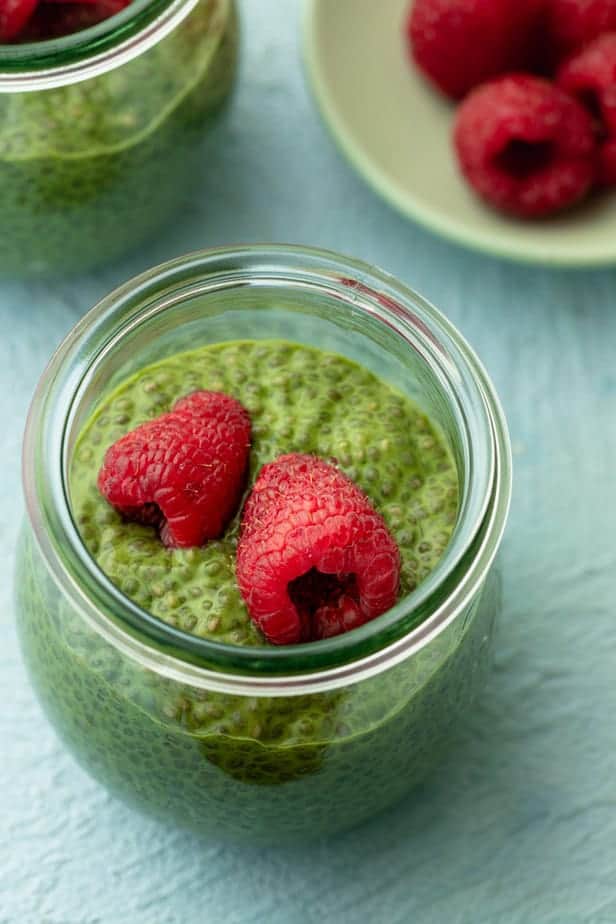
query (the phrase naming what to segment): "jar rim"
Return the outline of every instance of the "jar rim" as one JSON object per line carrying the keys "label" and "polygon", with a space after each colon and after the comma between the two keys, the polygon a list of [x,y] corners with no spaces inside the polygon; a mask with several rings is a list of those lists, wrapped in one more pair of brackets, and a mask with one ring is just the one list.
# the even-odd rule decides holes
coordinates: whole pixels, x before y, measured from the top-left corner
{"label": "jar rim", "polygon": [[[187,684],[249,695],[295,694],[332,689],[377,673],[422,649],[459,615],[480,588],[500,544],[511,496],[511,450],[504,416],[490,380],[473,351],[449,321],[424,299],[383,271],[329,251],[290,245],[248,245],[211,249],[187,255],[147,271],[106,296],[82,318],[56,351],[40,380],[31,405],[24,439],[23,472],[27,509],[38,545],[52,578],[86,620],[114,646],[158,672]],[[485,443],[485,453],[469,467],[468,503],[460,515],[452,540],[429,577],[385,614],[350,633],[317,642],[289,646],[247,647],[226,645],[186,633],[159,620],[128,599],[102,572],[86,549],[71,515],[66,488],[67,438],[80,390],[95,364],[132,327],[183,299],[194,297],[196,286],[230,286],[241,266],[251,278],[268,273],[294,287],[309,279],[312,285],[335,286],[356,312],[367,312],[403,339],[406,325],[413,321],[431,362],[439,363],[460,389],[470,385],[474,406],[467,401],[462,413],[475,416],[473,437]],[[426,616],[407,631],[400,630],[410,617],[424,612]],[[98,343],[96,355],[92,355],[93,343]],[[161,289],[167,296],[156,301]]]}
{"label": "jar rim", "polygon": [[[119,12],[93,26],[65,36],[37,42],[0,45],[0,93],[30,92],[61,87],[96,77],[128,62],[151,48],[178,26],[200,0],[133,0],[130,4]],[[222,0],[227,10],[232,0]]]}

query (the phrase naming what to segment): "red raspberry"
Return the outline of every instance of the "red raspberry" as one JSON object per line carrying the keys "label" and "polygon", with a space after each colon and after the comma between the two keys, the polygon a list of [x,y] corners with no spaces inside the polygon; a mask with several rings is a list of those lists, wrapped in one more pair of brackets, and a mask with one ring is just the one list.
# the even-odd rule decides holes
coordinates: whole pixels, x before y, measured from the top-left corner
{"label": "red raspberry", "polygon": [[157,527],[164,545],[171,548],[182,548],[202,545],[206,540],[219,537],[236,509],[242,493],[249,455],[251,428],[249,415],[240,403],[228,395],[216,392],[198,391],[179,400],[171,411],[141,425],[121,438],[107,450],[98,478],[98,487],[102,494],[126,519]]}
{"label": "red raspberry", "polygon": [[410,52],[417,66],[448,96],[459,99],[481,82],[507,71],[527,68],[533,55],[534,31],[539,15],[539,0],[415,0],[406,20],[406,33]]}
{"label": "red raspberry", "polygon": [[595,120],[597,136],[600,144],[600,156],[599,181],[604,185],[612,185],[616,179],[616,32],[599,37],[581,52],[563,65],[558,74],[558,83],[564,90],[578,98],[587,108]]}
{"label": "red raspberry", "polygon": [[552,49],[557,61],[565,56],[581,48],[603,33],[616,30],[616,0],[547,0],[546,11],[548,38],[548,44]]}
{"label": "red raspberry", "polygon": [[262,468],[245,505],[237,554],[237,580],[251,617],[272,643],[285,644],[317,639],[337,634],[360,625],[383,613],[394,605],[399,587],[400,554],[386,524],[359,488],[337,468],[314,456],[289,453]]}
{"label": "red raspberry", "polygon": [[596,166],[596,146],[592,119],[581,105],[561,90],[544,80],[527,75],[510,75],[476,89],[460,107],[454,129],[454,141],[462,172],[480,196],[498,208],[521,217],[534,218],[550,215],[570,206],[583,198],[593,183]]}
{"label": "red raspberry", "polygon": [[64,36],[89,28],[117,14],[129,4],[132,0],[43,0],[19,37],[21,41],[35,42]]}
{"label": "red raspberry", "polygon": [[28,21],[36,8],[38,0],[0,0],[0,42],[8,42],[17,37]]}

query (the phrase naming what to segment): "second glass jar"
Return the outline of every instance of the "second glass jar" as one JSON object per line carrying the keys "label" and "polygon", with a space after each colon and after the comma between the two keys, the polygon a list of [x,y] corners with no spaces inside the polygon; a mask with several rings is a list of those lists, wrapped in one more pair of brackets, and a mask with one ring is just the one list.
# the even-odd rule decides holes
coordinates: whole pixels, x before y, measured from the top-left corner
{"label": "second glass jar", "polygon": [[0,276],[17,277],[80,272],[122,256],[140,244],[178,209],[196,180],[204,128],[231,92],[236,71],[237,27],[234,0],[170,0],[166,3],[136,0],[119,15],[93,28],[59,39],[27,45],[0,46],[0,208],[4,225],[0,241]]}

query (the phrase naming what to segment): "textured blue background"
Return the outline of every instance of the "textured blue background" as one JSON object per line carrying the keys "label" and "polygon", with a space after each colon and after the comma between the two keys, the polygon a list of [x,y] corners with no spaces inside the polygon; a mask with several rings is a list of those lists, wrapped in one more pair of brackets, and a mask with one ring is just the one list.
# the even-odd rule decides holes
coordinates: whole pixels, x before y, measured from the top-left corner
{"label": "textured blue background", "polygon": [[[457,250],[415,229],[378,200],[346,166],[323,129],[305,87],[299,56],[299,1],[243,0],[244,54],[239,91],[231,111],[209,140],[202,178],[179,221],[142,253],[95,276],[54,284],[0,286],[0,446],[0,920],[1,924],[185,924],[189,922],[308,924],[320,921],[470,924],[615,924],[616,908],[616,273],[569,274],[513,267]],[[442,768],[415,798],[333,843],[292,851],[233,849],[163,829],[114,802],[71,761],[47,725],[33,697],[19,658],[12,620],[11,580],[16,533],[22,510],[18,479],[18,458],[24,416],[34,385],[51,351],[80,315],[113,286],[149,265],[200,245],[259,240],[295,241],[331,247],[381,265],[421,291],[445,311],[474,344],[495,380],[511,424],[516,470],[514,505],[503,554],[507,603],[499,626],[497,663],[487,691]]]}

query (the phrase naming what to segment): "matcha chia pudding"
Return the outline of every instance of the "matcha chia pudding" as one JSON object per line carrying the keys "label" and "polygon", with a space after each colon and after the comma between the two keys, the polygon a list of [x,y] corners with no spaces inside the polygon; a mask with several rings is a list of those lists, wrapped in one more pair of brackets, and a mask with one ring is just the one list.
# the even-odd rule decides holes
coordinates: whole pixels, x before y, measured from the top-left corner
{"label": "matcha chia pudding", "polygon": [[29,516],[18,555],[18,614],[23,650],[35,688],[50,719],[79,762],[121,798],[151,814],[217,837],[271,844],[326,835],[352,826],[400,798],[434,769],[485,679],[500,588],[491,565],[501,537],[509,499],[509,451],[506,430],[490,384],[468,347],[437,312],[387,277],[329,253],[282,247],[211,251],[174,261],[108,297],[87,316],[54,357],[35,396],[23,453]]}
{"label": "matcha chia pudding", "polygon": [[[116,258],[136,247],[186,203],[204,169],[203,137],[209,124],[231,92],[236,70],[237,26],[233,0],[131,0],[106,0],[111,10],[124,6],[119,12],[71,35],[27,36],[27,43],[0,44],[0,205],[5,229],[0,242],[0,275],[23,276],[81,271]],[[74,13],[76,4],[43,3],[39,8],[45,12],[62,8]],[[103,5],[102,0],[90,6],[93,10]]]}

